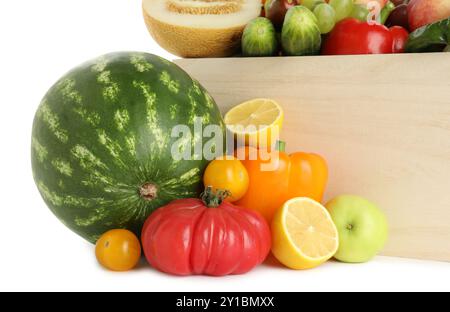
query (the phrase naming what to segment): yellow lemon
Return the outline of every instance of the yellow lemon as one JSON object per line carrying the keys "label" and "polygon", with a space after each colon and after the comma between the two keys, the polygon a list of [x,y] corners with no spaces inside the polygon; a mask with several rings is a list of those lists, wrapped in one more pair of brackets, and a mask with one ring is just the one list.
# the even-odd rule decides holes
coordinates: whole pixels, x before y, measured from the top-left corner
{"label": "yellow lemon", "polygon": [[245,144],[257,147],[270,147],[274,145],[279,138],[279,134],[282,127],[284,116],[282,108],[276,101],[269,99],[254,99],[240,104],[231,109],[225,116],[224,119],[228,130],[237,138],[238,142],[245,140]]}
{"label": "yellow lemon", "polygon": [[308,269],[313,268],[325,262],[334,256],[338,249],[339,244],[338,233],[337,229],[328,211],[320,203],[308,198],[295,198],[286,202],[276,213],[272,223],[272,228],[273,244],[272,251],[275,257],[283,264],[289,268],[294,269]]}

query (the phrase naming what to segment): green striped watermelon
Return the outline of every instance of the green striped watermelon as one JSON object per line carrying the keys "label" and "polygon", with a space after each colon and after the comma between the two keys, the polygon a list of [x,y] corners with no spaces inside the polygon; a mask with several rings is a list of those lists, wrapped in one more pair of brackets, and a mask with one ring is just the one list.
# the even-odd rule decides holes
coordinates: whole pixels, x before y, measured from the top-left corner
{"label": "green striped watermelon", "polygon": [[[170,149],[179,138],[172,138],[171,132],[174,125],[187,125],[193,133],[195,119],[200,117],[204,125],[219,125],[223,135],[225,129],[221,115],[213,99],[199,83],[174,64],[157,56],[143,53],[122,52],[106,55],[77,67],[62,78],[50,89],[42,101],[35,117],[32,136],[32,163],[34,179],[43,198],[53,213],[68,227],[89,241],[94,243],[102,233],[113,228],[127,228],[139,234],[143,223],[152,211],[174,199],[197,196],[201,186],[201,178],[208,161],[204,159],[193,160],[173,159]],[[197,135],[193,135],[193,139],[180,146],[195,151],[194,145],[203,140]],[[219,150],[212,143],[209,148]]]}

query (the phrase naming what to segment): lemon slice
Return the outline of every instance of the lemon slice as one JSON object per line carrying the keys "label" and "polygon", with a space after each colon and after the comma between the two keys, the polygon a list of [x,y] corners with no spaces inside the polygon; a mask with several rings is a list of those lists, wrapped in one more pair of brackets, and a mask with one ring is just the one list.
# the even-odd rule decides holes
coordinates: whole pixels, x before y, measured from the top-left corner
{"label": "lemon slice", "polygon": [[225,116],[224,119],[228,130],[240,139],[245,139],[245,144],[259,147],[272,146],[278,140],[284,118],[284,114],[282,108],[276,101],[269,99],[254,99],[240,104],[231,109]]}
{"label": "lemon slice", "polygon": [[339,244],[338,233],[337,229],[328,211],[320,203],[308,198],[295,198],[286,202],[280,210],[275,215],[272,225],[273,244],[272,251],[275,257],[284,265],[292,269],[308,269],[313,268],[325,262],[334,256],[338,249]]}

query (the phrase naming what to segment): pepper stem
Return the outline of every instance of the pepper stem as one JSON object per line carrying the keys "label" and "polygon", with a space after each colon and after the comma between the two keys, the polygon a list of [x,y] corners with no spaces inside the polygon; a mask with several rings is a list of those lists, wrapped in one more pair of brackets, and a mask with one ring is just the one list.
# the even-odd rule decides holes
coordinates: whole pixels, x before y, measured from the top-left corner
{"label": "pepper stem", "polygon": [[285,152],[286,150],[286,142],[279,140],[278,142],[277,140],[276,146],[276,150],[280,152]]}
{"label": "pepper stem", "polygon": [[207,186],[205,190],[201,195],[201,199],[208,208],[218,208],[227,197],[231,196],[231,192],[227,190],[216,190],[214,193],[212,186]]}

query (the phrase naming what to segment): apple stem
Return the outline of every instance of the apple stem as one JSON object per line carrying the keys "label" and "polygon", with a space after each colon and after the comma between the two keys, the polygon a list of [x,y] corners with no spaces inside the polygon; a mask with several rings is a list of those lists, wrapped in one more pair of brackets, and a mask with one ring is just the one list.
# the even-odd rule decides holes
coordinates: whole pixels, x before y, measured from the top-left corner
{"label": "apple stem", "polygon": [[352,224],[348,224],[347,227],[348,230],[352,230],[353,229],[353,225]]}

